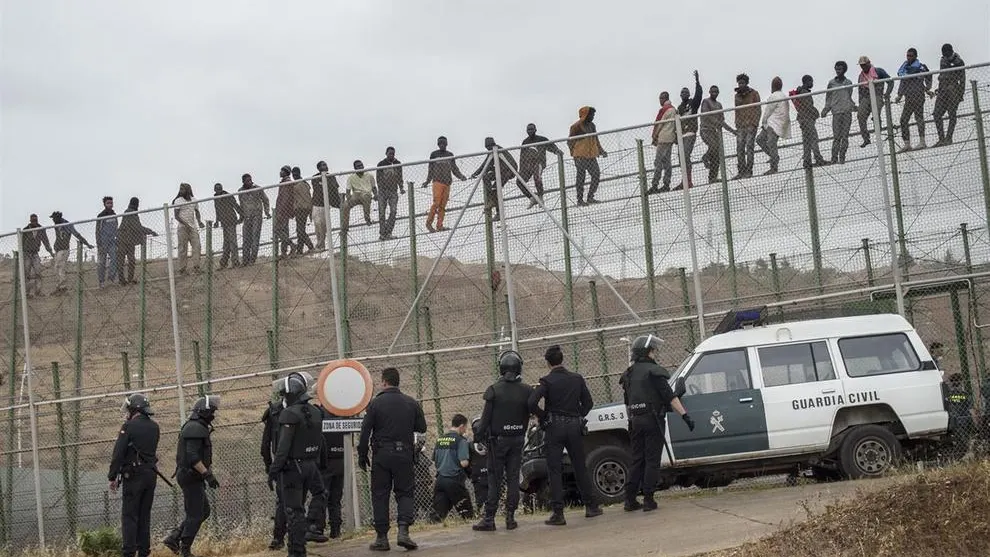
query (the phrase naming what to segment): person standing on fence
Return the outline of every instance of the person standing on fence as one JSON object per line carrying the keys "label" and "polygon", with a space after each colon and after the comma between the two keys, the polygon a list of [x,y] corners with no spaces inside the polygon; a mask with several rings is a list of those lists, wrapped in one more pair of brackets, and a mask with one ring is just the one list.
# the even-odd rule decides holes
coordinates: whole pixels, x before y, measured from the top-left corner
{"label": "person standing on fence", "polygon": [[694,97],[690,96],[690,90],[686,87],[682,88],[680,93],[681,101],[677,108],[678,114],[683,118],[682,125],[684,153],[680,153],[682,173],[687,176],[687,187],[693,187],[691,155],[692,155],[699,127],[698,118],[684,118],[684,117],[698,114],[702,100],[703,94],[698,71],[694,69],[695,86]]}
{"label": "person standing on fence", "polygon": [[[546,350],[544,357],[550,370],[548,374],[540,378],[539,384],[529,397],[528,405],[531,413],[535,414],[546,431],[547,459],[552,515],[544,522],[548,525],[566,525],[564,514],[564,496],[562,470],[563,453],[566,448],[574,471],[581,496],[586,508],[585,518],[598,517],[603,513],[597,502],[586,466],[583,432],[585,424],[585,417],[593,406],[593,400],[583,376],[568,370],[563,366],[563,352],[559,345],[553,345]],[[540,400],[544,400],[544,409],[539,407]]]}
{"label": "person standing on fence", "polygon": [[104,209],[97,215],[98,219],[95,224],[95,232],[97,247],[97,275],[100,289],[104,287],[105,279],[109,279],[111,283],[116,281],[117,267],[118,224],[113,207],[114,202],[112,196],[105,196],[102,200]]}
{"label": "person standing on fence", "polygon": [[465,437],[468,424],[467,417],[458,413],[453,416],[450,431],[438,437],[434,450],[433,456],[436,472],[433,495],[433,511],[430,522],[437,523],[444,521],[452,508],[456,510],[462,519],[471,519],[474,514],[466,484],[467,477],[467,469],[470,465],[470,454],[469,443]]}
{"label": "person standing on fence", "polygon": [[821,113],[822,119],[832,112],[832,131],[833,137],[831,149],[831,164],[844,164],[848,148],[852,119],[852,113],[856,110],[856,106],[852,99],[853,90],[851,81],[845,75],[849,68],[845,61],[837,61],[834,66],[836,76],[828,82],[824,108]]}
{"label": "person standing on fence", "polygon": [[242,175],[242,185],[239,189],[239,199],[243,218],[242,237],[242,265],[246,266],[255,263],[259,251],[262,221],[263,215],[265,219],[271,219],[270,202],[264,190],[255,185],[250,174],[246,173]]}
{"label": "person standing on fence", "polygon": [[[677,141],[675,120],[677,113],[669,98],[669,93],[663,90],[659,97],[661,107],[656,117],[652,133],[652,145],[656,147],[656,153],[651,187],[647,193],[658,193],[670,191],[670,186],[672,178],[672,153],[673,145]],[[664,186],[658,187],[662,178]]]}
{"label": "person standing on fence", "polygon": [[[952,139],[956,124],[958,107],[962,102],[965,92],[965,77],[966,73],[964,69],[945,71],[964,67],[965,63],[958,53],[954,51],[951,44],[947,43],[942,46],[941,53],[940,68],[944,73],[940,74],[933,115],[939,139],[935,146],[939,146],[952,144]],[[943,119],[947,112],[949,120],[947,130],[943,131]]]}
{"label": "person standing on fence", "polygon": [[219,408],[221,398],[217,395],[208,395],[198,399],[194,404],[189,418],[183,425],[180,431],[176,456],[176,469],[175,476],[183,495],[184,511],[184,518],[181,524],[170,532],[162,543],[175,553],[185,557],[192,557],[191,548],[203,522],[210,516],[211,510],[206,494],[206,485],[215,490],[220,486],[211,470],[212,462],[212,449],[211,434],[213,430],[212,423]]}
{"label": "person standing on fence", "polygon": [[221,183],[216,183],[214,187],[214,205],[216,221],[213,228],[222,227],[223,240],[221,257],[219,261],[219,269],[225,269],[230,261],[232,267],[239,267],[239,257],[237,243],[237,224],[243,223],[243,215],[242,210],[234,197],[224,190]]}
{"label": "person standing on fence", "polygon": [[[310,505],[307,516],[309,527],[306,537],[307,541],[314,541],[318,543],[326,542],[325,528],[328,523],[330,528],[329,538],[335,539],[341,536],[342,516],[341,512],[345,478],[344,473],[344,454],[345,450],[344,433],[332,431],[323,433],[323,449],[324,453],[321,459],[320,475],[324,488],[324,497],[320,504]],[[321,421],[339,418],[321,405],[318,405]]]}
{"label": "person standing on fence", "polygon": [[157,479],[157,450],[160,438],[160,426],[150,417],[154,414],[146,396],[139,392],[126,397],[121,410],[126,414],[126,420],[121,427],[114,446],[108,476],[110,492],[116,493],[118,487],[122,487],[121,521],[122,557],[149,557],[151,550],[150,532],[151,526],[151,516]]}
{"label": "person standing on fence", "polygon": [[[544,188],[542,174],[547,164],[545,155],[548,151],[562,157],[563,153],[554,143],[549,143],[547,138],[537,134],[537,126],[533,123],[529,123],[526,129],[527,136],[522,142],[523,148],[520,154],[519,167],[519,176],[517,180],[517,185],[520,190],[530,200],[529,209],[538,206],[537,198],[542,201],[544,194]],[[525,185],[532,177],[536,191],[536,198]],[[545,143],[534,147],[524,147],[535,143]]]}
{"label": "person standing on fence", "polygon": [[[432,184],[433,201],[427,216],[426,227],[430,232],[450,230],[443,225],[452,182],[452,175],[463,181],[467,179],[459,169],[452,153],[447,150],[448,141],[446,137],[440,136],[437,141],[438,149],[431,152],[427,174],[427,178],[422,187]],[[433,227],[434,218],[436,218],[436,228]]]}
{"label": "person standing on fence", "polygon": [[[792,99],[797,113],[797,120],[801,129],[803,154],[803,168],[812,168],[812,157],[814,157],[814,166],[821,166],[826,164],[819,147],[819,137],[816,125],[820,115],[812,96]],[[805,74],[802,78],[802,84],[792,91],[791,95],[801,95],[811,93],[814,86],[813,77]]]}
{"label": "person standing on fence", "polygon": [[[307,223],[312,214],[313,206],[309,183],[301,178],[301,169],[298,167],[292,167],[292,178],[296,181],[294,185],[294,194],[296,233],[296,237],[297,243],[293,252],[298,255],[304,255],[310,253],[314,250],[314,246],[307,232]],[[304,246],[308,249],[304,254],[303,250]]]}
{"label": "person standing on fence", "polygon": [[881,121],[873,122],[876,127],[882,126],[883,102],[889,102],[894,86],[894,81],[887,81],[885,91],[883,84],[873,84],[875,80],[889,79],[890,75],[882,68],[874,66],[868,56],[859,56],[858,63],[861,69],[858,79],[858,95],[859,101],[857,115],[860,133],[863,139],[862,149],[871,143],[870,132],[867,127],[867,122],[872,114],[872,102],[869,90],[871,84],[875,88],[878,104],[878,111]]}
{"label": "person standing on fence", "polygon": [[178,258],[178,273],[184,275],[187,271],[187,245],[190,249],[193,263],[193,272],[200,273],[201,246],[200,242],[199,229],[204,227],[196,200],[193,195],[191,185],[187,183],[181,183],[176,197],[172,201],[174,214],[177,222]]}
{"label": "person standing on fence", "polygon": [[[468,472],[472,485],[474,496],[474,506],[478,513],[482,513],[488,494],[488,448],[487,441],[477,433],[473,433],[473,440],[469,445],[469,456],[470,464],[468,468]],[[482,417],[478,416],[471,421],[471,432],[477,432]]]}
{"label": "person standing on fence", "polygon": [[46,230],[33,230],[42,228],[35,213],[29,216],[29,222],[22,230],[22,244],[26,284],[26,294],[28,298],[42,295],[42,268],[40,256],[40,248],[43,243],[50,256],[55,256],[49,241]]}
{"label": "person standing on fence", "polygon": [[353,208],[360,205],[362,207],[365,222],[369,227],[372,223],[371,216],[371,203],[377,199],[377,190],[374,175],[368,172],[364,172],[364,166],[362,161],[354,160],[353,167],[357,172],[348,176],[342,217],[341,232],[342,237],[349,230],[350,213]]}
{"label": "person standing on fence", "polygon": [[139,198],[133,196],[129,201],[128,207],[123,214],[119,230],[118,264],[121,285],[137,283],[134,279],[136,265],[135,250],[138,245],[144,244],[148,235],[158,236],[157,232],[143,226],[138,213],[139,207]]}
{"label": "person standing on fence", "polygon": [[335,176],[329,174],[327,163],[320,160],[317,164],[318,174],[314,176],[311,182],[312,188],[312,199],[313,207],[312,216],[314,223],[316,239],[314,250],[321,251],[326,249],[327,222],[326,218],[327,204],[324,195],[322,173],[327,173],[327,185],[330,207],[339,208],[340,204],[339,184]]}
{"label": "person standing on fence", "polygon": [[397,206],[400,194],[405,194],[403,178],[403,168],[400,161],[395,158],[395,148],[390,146],[386,150],[386,157],[377,164],[379,168],[376,172],[376,178],[378,190],[379,240],[383,241],[396,239],[392,236],[396,220]]}
{"label": "person standing on fence", "polygon": [[63,218],[61,211],[55,211],[49,216],[57,227],[53,230],[55,235],[54,248],[55,255],[54,258],[57,281],[56,286],[52,294],[58,294],[67,292],[66,281],[66,270],[69,254],[70,242],[72,237],[75,236],[79,242],[88,248],[94,248],[75,228],[70,222]]}
{"label": "person standing on fence", "polygon": [[[498,200],[498,191],[501,186],[504,194],[504,185],[510,181],[517,172],[517,165],[515,160],[509,152],[503,150],[492,137],[486,137],[484,145],[490,153],[470,177],[473,179],[481,175],[484,186],[485,196],[485,210],[488,214],[494,209],[495,215],[491,220],[499,222],[501,215]],[[497,147],[499,156],[498,161],[491,160]],[[496,162],[500,166],[496,175]],[[501,184],[498,184],[499,173],[501,178]]]}
{"label": "person standing on fence", "polygon": [[[371,466],[371,484],[373,515],[373,523],[377,536],[369,548],[373,551],[388,551],[390,547],[388,538],[389,526],[389,492],[394,491],[396,500],[398,529],[397,544],[409,551],[419,548],[409,535],[409,528],[414,522],[415,503],[413,498],[415,486],[414,461],[415,433],[426,433],[427,426],[422,407],[419,402],[399,390],[400,379],[398,369],[387,368],[382,371],[382,391],[377,394],[368,405],[362,424],[358,447],[358,466],[365,471]],[[369,447],[374,449],[369,461]]]}
{"label": "person standing on fence", "polygon": [[762,114],[761,99],[757,91],[749,87],[749,75],[742,73],[736,76],[737,87],[735,91],[734,101],[736,109],[735,113],[736,137],[737,146],[736,150],[738,172],[735,179],[753,177],[755,142]]}
{"label": "person standing on fence", "polygon": [[770,168],[764,175],[774,174],[778,172],[780,159],[779,152],[779,139],[790,137],[790,106],[787,100],[787,95],[782,91],[783,86],[781,78],[774,77],[771,84],[772,94],[767,98],[768,104],[762,118],[762,129],[755,141],[769,157]]}
{"label": "person standing on fence", "polygon": [[325,499],[322,481],[320,477],[318,461],[323,451],[322,421],[320,411],[308,402],[311,398],[308,392],[311,383],[299,373],[292,373],[285,380],[285,407],[279,416],[279,431],[277,447],[269,473],[269,479],[278,482],[288,524],[288,556],[293,557],[304,557],[306,553],[307,530],[306,511],[306,498],[307,492],[311,495],[310,508],[315,507],[314,512],[321,513]]}
{"label": "person standing on fence", "polygon": [[276,197],[275,216],[273,225],[274,247],[273,253],[276,258],[280,253],[282,257],[288,256],[293,247],[289,231],[289,223],[295,213],[295,203],[294,199],[295,189],[291,177],[291,167],[286,165],[280,168],[280,183]]}
{"label": "person standing on fence", "polygon": [[901,132],[904,143],[902,151],[912,150],[909,128],[910,119],[913,116],[917,124],[919,138],[917,148],[923,149],[926,147],[924,106],[926,101],[925,94],[932,94],[931,89],[933,80],[931,74],[920,77],[909,77],[916,74],[930,72],[929,68],[918,59],[917,50],[913,48],[909,48],[906,53],[906,59],[899,68],[897,74],[901,77],[895,102],[899,103],[903,98],[905,103],[901,113],[900,122]]}
{"label": "person standing on fence", "polygon": [[[589,106],[579,108],[579,119],[570,126],[568,137],[585,136],[591,133],[595,135],[568,140],[568,146],[576,168],[576,188],[579,207],[600,202],[594,197],[599,186],[601,171],[597,160],[599,156],[605,157],[609,155],[601,145],[594,120],[596,113],[596,108]],[[584,197],[584,189],[586,174],[590,176],[590,184],[588,190],[587,198]]]}
{"label": "person standing on fence", "polygon": [[534,390],[522,380],[523,360],[515,350],[501,353],[498,362],[500,378],[487,388],[483,396],[485,403],[481,417],[474,429],[475,441],[486,443],[488,459],[487,499],[483,518],[471,528],[477,531],[495,531],[494,515],[497,510],[504,478],[506,487],[505,523],[507,531],[518,527],[514,515],[519,503],[519,478],[526,433],[530,416],[529,400]]}
{"label": "person standing on fence", "polygon": [[[660,468],[666,428],[666,414],[671,408],[680,414],[690,430],[694,430],[695,424],[669,385],[669,372],[656,363],[661,341],[653,335],[636,337],[631,346],[631,365],[623,372],[619,382],[624,392],[624,401],[628,414],[628,427],[632,460],[624,488],[625,496],[624,511],[641,510],[648,512],[659,508],[654,498]],[[644,496],[643,503],[639,503],[637,495],[641,489]]]}
{"label": "person standing on fence", "polygon": [[709,92],[709,97],[703,100],[700,109],[701,114],[699,127],[701,137],[707,148],[702,158],[702,162],[709,171],[708,176],[709,183],[713,183],[717,180],[720,167],[723,172],[727,172],[723,165],[724,156],[723,152],[724,146],[722,134],[722,128],[736,136],[736,131],[726,123],[722,104],[717,101],[720,91],[717,85],[711,85]]}

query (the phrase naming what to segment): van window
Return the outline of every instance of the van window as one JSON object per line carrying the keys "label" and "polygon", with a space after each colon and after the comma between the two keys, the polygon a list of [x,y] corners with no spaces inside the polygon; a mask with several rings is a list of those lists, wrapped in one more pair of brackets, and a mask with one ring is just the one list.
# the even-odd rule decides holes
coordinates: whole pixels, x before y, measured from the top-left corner
{"label": "van window", "polygon": [[818,342],[764,347],[758,349],[765,387],[770,387],[835,379],[835,374],[825,341]]}
{"label": "van window", "polygon": [[709,394],[751,389],[751,380],[748,359],[745,349],[735,349],[727,351],[708,353],[701,356],[685,378],[685,384],[689,395]]}
{"label": "van window", "polygon": [[921,370],[921,363],[908,337],[902,333],[875,335],[861,337],[840,339],[838,345],[849,377],[860,377],[914,371]]}

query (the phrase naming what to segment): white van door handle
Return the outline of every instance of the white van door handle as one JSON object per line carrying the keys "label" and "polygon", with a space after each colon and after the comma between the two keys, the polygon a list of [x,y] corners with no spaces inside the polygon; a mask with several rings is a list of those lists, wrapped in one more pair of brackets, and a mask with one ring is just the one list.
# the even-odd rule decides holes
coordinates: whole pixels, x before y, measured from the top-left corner
{"label": "white van door handle", "polygon": [[739,401],[741,403],[748,403],[753,401],[753,398],[751,397],[747,397],[743,398],[740,398]]}
{"label": "white van door handle", "polygon": [[823,390],[822,393],[824,394],[828,394],[835,393],[835,389],[829,389],[827,390]]}

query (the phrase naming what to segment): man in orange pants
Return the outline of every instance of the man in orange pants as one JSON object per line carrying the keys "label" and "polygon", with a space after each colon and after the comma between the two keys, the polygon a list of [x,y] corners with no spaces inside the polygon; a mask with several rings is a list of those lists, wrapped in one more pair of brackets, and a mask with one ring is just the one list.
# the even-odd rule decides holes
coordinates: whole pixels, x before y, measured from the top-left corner
{"label": "man in orange pants", "polygon": [[[453,154],[447,150],[447,138],[441,135],[437,141],[438,149],[431,153],[430,159],[447,159],[429,163],[427,179],[421,187],[425,187],[432,182],[433,192],[433,202],[427,215],[426,228],[431,232],[449,230],[443,224],[447,203],[449,199],[452,180],[452,175],[462,180],[467,179],[459,169],[456,163],[452,158]],[[435,216],[437,225],[434,229],[433,223]]]}

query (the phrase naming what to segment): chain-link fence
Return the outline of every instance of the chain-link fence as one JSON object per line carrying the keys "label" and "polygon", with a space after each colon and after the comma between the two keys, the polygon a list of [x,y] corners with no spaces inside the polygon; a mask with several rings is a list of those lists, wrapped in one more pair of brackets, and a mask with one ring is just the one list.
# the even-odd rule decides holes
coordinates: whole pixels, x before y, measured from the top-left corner
{"label": "chain-link fence", "polygon": [[[58,544],[80,531],[119,521],[119,496],[107,491],[105,474],[125,392],[149,392],[162,430],[161,469],[170,474],[177,432],[193,398],[207,392],[224,395],[215,437],[217,477],[211,526],[221,533],[239,527],[268,530],[274,505],[260,462],[261,414],[268,400],[271,376],[297,366],[310,368],[342,355],[362,359],[373,370],[389,364],[403,370],[403,389],[422,401],[430,428],[416,486],[419,517],[429,519],[432,496],[431,446],[455,413],[477,416],[500,349],[518,345],[531,383],[542,373],[542,352],[551,343],[564,347],[567,367],[584,374],[597,404],[622,401],[618,378],[628,363],[628,339],[647,330],[666,339],[662,364],[673,370],[730,309],[762,306],[787,319],[903,311],[927,342],[941,344],[940,368],[961,375],[978,424],[982,418],[986,376],[985,321],[988,317],[990,179],[986,161],[990,68],[981,66],[865,83],[882,73],[867,66],[827,82],[748,84],[721,98],[699,81],[662,105],[653,122],[599,133],[610,118],[583,107],[565,140],[547,140],[536,130],[469,146],[440,143],[428,162],[402,163],[390,155],[345,172],[282,170],[275,185],[259,187],[245,174],[241,186],[181,186],[170,202],[147,210],[134,198],[121,213],[105,198],[96,219],[80,220],[82,208],[53,214],[0,239],[0,356],[5,400],[0,437],[0,545]],[[181,497],[160,482],[153,519],[161,533],[181,518]],[[356,480],[361,523],[371,519],[368,478],[358,470]]]}

